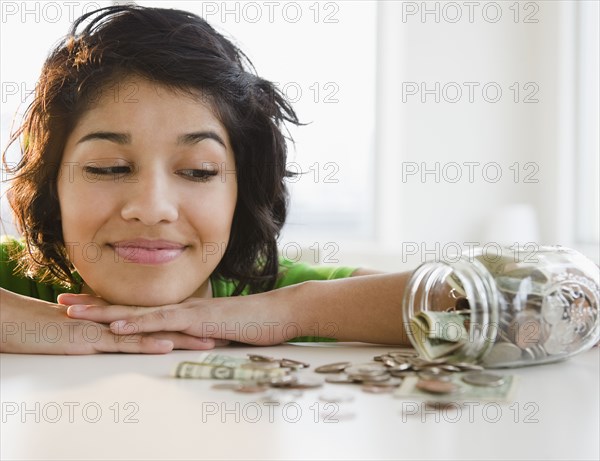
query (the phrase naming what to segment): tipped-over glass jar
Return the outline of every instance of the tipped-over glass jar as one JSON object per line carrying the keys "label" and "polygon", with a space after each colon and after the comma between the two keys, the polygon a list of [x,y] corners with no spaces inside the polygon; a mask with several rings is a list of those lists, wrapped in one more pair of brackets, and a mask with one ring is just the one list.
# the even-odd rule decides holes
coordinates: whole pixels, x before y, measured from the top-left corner
{"label": "tipped-over glass jar", "polygon": [[425,262],[414,271],[406,289],[403,305],[405,327],[412,344],[422,356],[430,360],[477,363],[489,368],[520,366],[558,361],[590,348],[600,340],[599,302],[600,268],[576,251],[562,247],[540,247],[529,244],[524,247],[513,246],[509,247],[491,246],[475,248],[456,257],[455,261]]}

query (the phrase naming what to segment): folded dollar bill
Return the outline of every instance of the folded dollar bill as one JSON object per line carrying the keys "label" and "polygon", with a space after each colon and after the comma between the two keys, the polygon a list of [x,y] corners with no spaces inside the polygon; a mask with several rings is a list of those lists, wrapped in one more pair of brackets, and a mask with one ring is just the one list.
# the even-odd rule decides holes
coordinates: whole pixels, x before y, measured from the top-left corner
{"label": "folded dollar bill", "polygon": [[410,333],[417,344],[420,352],[424,355],[426,359],[431,360],[447,356],[456,351],[468,340],[468,333],[464,324],[465,320],[465,316],[460,314],[449,312],[422,311],[411,320],[409,325]]}
{"label": "folded dollar bill", "polygon": [[222,379],[245,380],[257,380],[284,376],[289,372],[283,368],[266,369],[262,368],[232,367],[202,363],[185,361],[187,362],[180,362],[175,368],[172,375],[178,378],[205,379]]}

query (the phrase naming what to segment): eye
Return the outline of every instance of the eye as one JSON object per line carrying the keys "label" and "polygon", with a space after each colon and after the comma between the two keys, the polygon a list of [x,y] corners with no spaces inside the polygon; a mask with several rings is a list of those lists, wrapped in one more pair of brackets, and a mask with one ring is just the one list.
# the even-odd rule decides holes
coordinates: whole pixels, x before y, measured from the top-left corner
{"label": "eye", "polygon": [[218,170],[196,169],[184,169],[176,171],[176,173],[181,176],[192,181],[199,182],[207,182],[214,176],[218,175]]}
{"label": "eye", "polygon": [[118,177],[131,172],[131,166],[114,166],[100,167],[87,165],[84,168],[85,173],[90,176],[101,177],[103,176],[108,177]]}

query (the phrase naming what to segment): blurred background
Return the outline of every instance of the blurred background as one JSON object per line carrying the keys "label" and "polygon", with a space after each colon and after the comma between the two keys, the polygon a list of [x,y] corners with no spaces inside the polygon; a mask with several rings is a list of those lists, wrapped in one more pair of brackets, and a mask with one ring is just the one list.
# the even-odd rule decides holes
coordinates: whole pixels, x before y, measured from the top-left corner
{"label": "blurred background", "polygon": [[[201,15],[240,46],[255,64],[258,74],[276,83],[293,104],[305,127],[290,129],[296,145],[290,145],[289,170],[305,173],[289,182],[292,196],[290,214],[280,240],[282,254],[291,259],[324,264],[367,266],[384,270],[407,270],[425,260],[443,259],[476,246],[517,245],[530,252],[544,244],[568,246],[579,250],[598,263],[600,258],[599,107],[599,2],[591,1],[412,2],[413,1],[267,1],[263,2],[137,1],[140,5],[183,9]],[[70,23],[82,13],[117,2],[15,2],[1,2],[1,146],[5,149],[11,128],[26,108],[47,52],[67,31]],[[2,184],[2,233],[15,233],[5,199],[6,183]],[[15,162],[19,153],[11,148],[7,160]]]}

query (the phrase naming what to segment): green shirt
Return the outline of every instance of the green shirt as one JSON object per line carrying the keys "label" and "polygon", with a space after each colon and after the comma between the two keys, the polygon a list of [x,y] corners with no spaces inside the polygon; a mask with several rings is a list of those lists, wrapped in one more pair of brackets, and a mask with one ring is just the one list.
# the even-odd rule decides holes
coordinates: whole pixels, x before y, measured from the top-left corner
{"label": "green shirt", "polygon": [[[23,243],[13,238],[2,236],[0,240],[0,287],[13,292],[30,297],[55,303],[59,294],[68,292],[79,293],[80,287],[70,289],[63,286],[40,282],[17,272],[16,263],[10,256],[12,250],[19,250],[23,248]],[[357,268],[345,267],[312,266],[305,263],[291,261],[280,257],[280,265],[279,276],[276,283],[275,288],[280,288],[311,280],[329,280],[349,277]],[[211,282],[213,297],[230,297],[235,288],[236,282],[213,276]],[[301,337],[294,340],[308,340],[317,338]],[[249,290],[245,289],[242,295],[248,295]]]}

